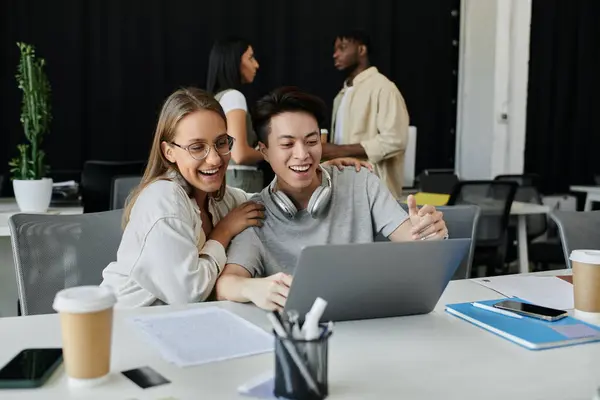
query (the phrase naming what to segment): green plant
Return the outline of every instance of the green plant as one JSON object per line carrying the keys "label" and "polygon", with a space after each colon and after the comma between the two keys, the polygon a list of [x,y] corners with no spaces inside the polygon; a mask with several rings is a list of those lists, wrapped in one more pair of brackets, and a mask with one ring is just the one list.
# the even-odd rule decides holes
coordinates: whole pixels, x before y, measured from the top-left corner
{"label": "green plant", "polygon": [[45,163],[45,153],[41,148],[44,135],[49,132],[49,127],[51,120],[50,97],[51,87],[44,71],[45,59],[36,57],[34,46],[19,42],[17,44],[20,51],[20,60],[16,77],[19,89],[23,91],[22,107],[20,120],[23,126],[24,132],[29,144],[21,144],[17,146],[20,155],[9,162],[11,169],[12,179],[25,180],[42,179],[47,173],[49,168]]}

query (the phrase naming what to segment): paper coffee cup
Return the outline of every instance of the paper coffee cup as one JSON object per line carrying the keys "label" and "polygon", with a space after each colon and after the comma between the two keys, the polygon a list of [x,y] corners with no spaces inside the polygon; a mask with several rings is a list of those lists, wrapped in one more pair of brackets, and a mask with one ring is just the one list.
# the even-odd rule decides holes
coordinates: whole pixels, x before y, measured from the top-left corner
{"label": "paper coffee cup", "polygon": [[573,250],[570,256],[573,272],[574,299],[575,307],[575,317],[590,322],[600,324],[600,250]]}
{"label": "paper coffee cup", "polygon": [[116,297],[109,288],[96,286],[81,286],[65,289],[58,292],[54,300],[53,307],[60,315],[65,368],[71,385],[81,387],[93,386],[100,383],[106,379],[110,371],[113,307],[116,302]]}

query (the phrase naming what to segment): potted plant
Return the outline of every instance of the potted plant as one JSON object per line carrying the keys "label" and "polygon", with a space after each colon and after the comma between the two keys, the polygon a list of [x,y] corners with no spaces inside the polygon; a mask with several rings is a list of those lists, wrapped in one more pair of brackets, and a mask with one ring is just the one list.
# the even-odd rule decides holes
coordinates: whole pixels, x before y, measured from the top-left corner
{"label": "potted plant", "polygon": [[9,162],[15,196],[19,207],[22,212],[46,212],[50,203],[52,192],[52,179],[45,177],[49,169],[45,162],[45,154],[41,147],[44,135],[48,133],[51,119],[50,100],[50,84],[44,71],[45,59],[36,57],[34,47],[24,43],[17,43],[20,53],[20,60],[16,77],[19,89],[23,91],[22,108],[20,118],[28,144],[19,144],[17,148],[20,155]]}

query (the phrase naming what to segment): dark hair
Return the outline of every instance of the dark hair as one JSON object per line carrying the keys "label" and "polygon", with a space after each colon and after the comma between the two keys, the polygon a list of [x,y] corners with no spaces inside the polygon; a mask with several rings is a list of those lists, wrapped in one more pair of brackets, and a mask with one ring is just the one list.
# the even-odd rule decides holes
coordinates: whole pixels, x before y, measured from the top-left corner
{"label": "dark hair", "polygon": [[253,111],[253,126],[257,134],[260,141],[266,145],[268,144],[268,136],[270,132],[270,123],[272,118],[285,112],[304,112],[309,114],[315,118],[320,127],[325,122],[326,106],[322,99],[316,96],[303,91],[296,87],[287,87],[279,88],[274,90],[267,95],[259,99],[256,104]]}
{"label": "dark hair", "polygon": [[209,56],[209,60],[207,76],[207,91],[214,94],[227,89],[238,89],[242,84],[240,69],[241,58],[250,46],[248,42],[243,39],[236,37],[229,37],[224,39],[218,40],[214,43]]}
{"label": "dark hair", "polygon": [[366,32],[362,30],[348,30],[342,32],[336,36],[336,39],[344,39],[355,42],[360,45],[364,45],[367,49],[367,55],[373,55],[373,50],[370,38]]}

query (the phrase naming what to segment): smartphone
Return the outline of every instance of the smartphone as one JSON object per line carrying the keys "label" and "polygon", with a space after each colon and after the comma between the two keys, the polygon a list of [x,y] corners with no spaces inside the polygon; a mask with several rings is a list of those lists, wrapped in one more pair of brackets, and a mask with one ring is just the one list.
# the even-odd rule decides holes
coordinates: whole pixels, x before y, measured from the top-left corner
{"label": "smartphone", "polygon": [[494,304],[494,307],[512,312],[529,317],[537,318],[548,321],[555,321],[564,318],[569,314],[566,311],[544,307],[532,304],[529,304],[511,300],[507,300]]}
{"label": "smartphone", "polygon": [[33,388],[42,386],[61,363],[63,358],[62,348],[36,348],[34,349],[25,349],[20,352],[5,365],[0,370],[0,389],[17,388]]}

